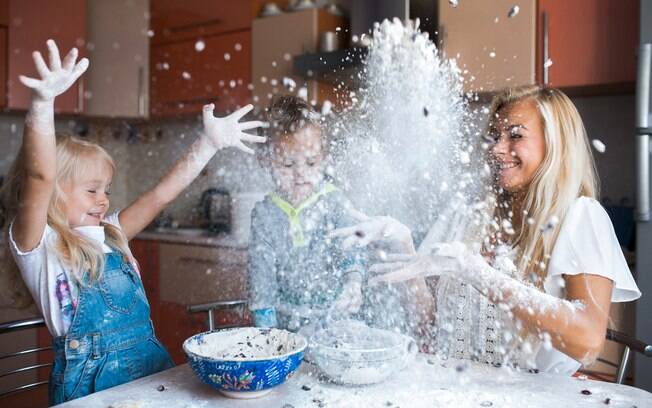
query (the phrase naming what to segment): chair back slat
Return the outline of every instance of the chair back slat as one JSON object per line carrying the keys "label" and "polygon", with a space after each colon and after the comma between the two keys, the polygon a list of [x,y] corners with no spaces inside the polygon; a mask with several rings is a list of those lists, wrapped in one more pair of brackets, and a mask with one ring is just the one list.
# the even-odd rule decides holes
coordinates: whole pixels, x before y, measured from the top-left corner
{"label": "chair back slat", "polygon": [[[38,328],[45,327],[45,320],[41,317],[31,318],[0,323],[0,335]],[[54,364],[50,362],[33,364],[9,370],[0,374],[0,378],[8,378],[13,375],[17,375],[39,369],[50,367]],[[0,361],[7,362],[12,361],[12,358],[18,358],[32,354],[47,351],[52,349],[52,347],[33,347],[28,349],[20,350],[0,356]],[[32,389],[49,383],[46,381],[36,381],[26,384],[21,384],[8,389],[0,390],[0,398],[6,397],[14,394]]]}

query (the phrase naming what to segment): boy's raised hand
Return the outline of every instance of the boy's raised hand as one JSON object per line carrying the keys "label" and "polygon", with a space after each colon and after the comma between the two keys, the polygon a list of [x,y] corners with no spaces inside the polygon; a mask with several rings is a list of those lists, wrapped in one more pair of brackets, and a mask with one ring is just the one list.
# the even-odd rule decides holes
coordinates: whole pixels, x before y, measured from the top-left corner
{"label": "boy's raised hand", "polygon": [[409,228],[400,222],[391,217],[385,216],[377,216],[371,217],[350,207],[349,214],[358,224],[333,230],[328,234],[329,238],[342,238],[342,248],[348,249],[354,246],[365,247],[371,244],[386,246],[397,252],[414,252],[411,232]]}
{"label": "boy's raised hand", "polygon": [[75,47],[71,49],[62,62],[59,53],[56,43],[51,39],[47,41],[49,53],[49,67],[45,62],[40,52],[36,50],[32,53],[37,71],[41,79],[32,78],[21,75],[19,77],[20,81],[26,86],[32,89],[34,98],[43,101],[52,101],[57,96],[66,91],[88,68],[89,62],[87,58],[83,58],[77,63],[78,51]]}
{"label": "boy's raised hand", "polygon": [[244,131],[261,127],[268,127],[267,122],[257,121],[239,122],[245,115],[253,109],[253,106],[250,104],[223,118],[215,117],[214,114],[215,104],[208,104],[203,107],[203,136],[207,138],[216,149],[220,150],[229,147],[235,147],[252,155],[254,151],[242,142],[261,143],[266,142],[266,138],[245,133]]}

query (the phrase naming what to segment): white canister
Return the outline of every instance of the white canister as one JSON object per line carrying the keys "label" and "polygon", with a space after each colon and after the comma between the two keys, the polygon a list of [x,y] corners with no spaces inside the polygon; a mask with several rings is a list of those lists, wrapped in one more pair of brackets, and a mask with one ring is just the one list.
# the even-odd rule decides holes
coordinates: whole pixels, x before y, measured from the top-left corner
{"label": "white canister", "polygon": [[232,197],[231,214],[231,234],[236,241],[241,242],[248,242],[250,232],[251,220],[251,213],[256,203],[261,201],[265,198],[265,193],[255,192],[246,192],[242,193],[233,193]]}

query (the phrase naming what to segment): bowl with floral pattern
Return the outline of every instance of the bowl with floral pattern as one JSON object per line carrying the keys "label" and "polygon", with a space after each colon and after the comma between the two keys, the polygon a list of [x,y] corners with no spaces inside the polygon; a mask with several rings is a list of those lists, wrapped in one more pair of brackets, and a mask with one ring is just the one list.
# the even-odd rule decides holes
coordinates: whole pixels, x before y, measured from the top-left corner
{"label": "bowl with floral pattern", "polygon": [[300,366],[307,344],[306,337],[281,329],[245,327],[200,333],[185,340],[183,349],[194,372],[203,382],[218,390],[224,395],[231,398],[245,399],[261,397],[291,377]]}

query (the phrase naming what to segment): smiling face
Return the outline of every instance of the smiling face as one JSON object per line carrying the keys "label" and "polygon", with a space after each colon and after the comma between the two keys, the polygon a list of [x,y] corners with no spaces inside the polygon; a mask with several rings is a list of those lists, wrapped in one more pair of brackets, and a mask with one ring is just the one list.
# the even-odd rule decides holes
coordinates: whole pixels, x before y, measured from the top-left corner
{"label": "smiling face", "polygon": [[494,172],[498,185],[508,192],[514,193],[526,190],[532,181],[537,170],[545,158],[546,147],[543,124],[535,100],[529,99],[507,105],[498,111],[490,126],[490,138],[495,142],[490,151],[490,157],[494,168]]}
{"label": "smiling face", "polygon": [[73,180],[68,182],[62,183],[61,187],[65,195],[65,210],[67,219],[71,228],[82,226],[99,226],[109,208],[109,198],[113,172],[111,167],[108,163],[105,165],[95,165],[100,160],[96,160],[93,165],[87,165],[85,171]]}
{"label": "smiling face", "polygon": [[282,197],[295,206],[308,198],[315,190],[323,177],[323,151],[321,131],[316,125],[308,125],[293,133],[281,136],[271,143],[272,151],[270,161],[272,176],[278,191]]}

